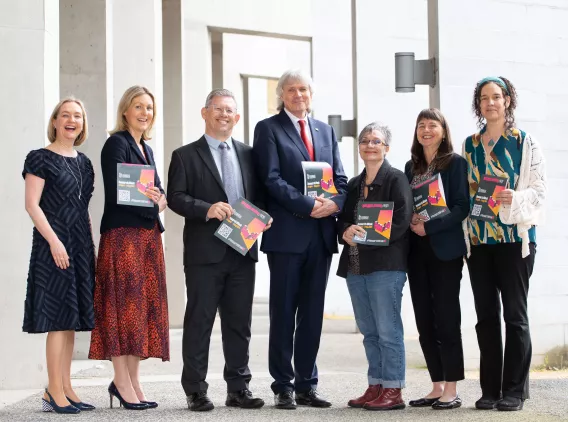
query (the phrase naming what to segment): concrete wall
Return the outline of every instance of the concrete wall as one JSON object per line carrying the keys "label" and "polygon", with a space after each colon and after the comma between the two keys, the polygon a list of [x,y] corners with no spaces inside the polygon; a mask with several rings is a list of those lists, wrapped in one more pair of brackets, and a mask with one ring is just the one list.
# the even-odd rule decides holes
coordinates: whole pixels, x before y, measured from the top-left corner
{"label": "concrete wall", "polygon": [[0,287],[3,292],[0,296],[0,336],[2,343],[0,350],[0,389],[15,389],[41,385],[46,380],[45,355],[45,335],[29,335],[21,332],[23,317],[27,275],[31,249],[32,223],[24,208],[24,183],[21,177],[24,160],[30,150],[44,147],[47,141],[46,132],[48,119],[59,98],[59,6],[57,0],[30,0],[25,2],[5,2],[0,13],[0,55],[3,65],[0,71],[0,89],[8,101],[1,102],[0,106],[6,151],[0,155],[0,166],[3,176],[0,181],[0,194],[5,205],[2,210],[3,230],[0,246]]}

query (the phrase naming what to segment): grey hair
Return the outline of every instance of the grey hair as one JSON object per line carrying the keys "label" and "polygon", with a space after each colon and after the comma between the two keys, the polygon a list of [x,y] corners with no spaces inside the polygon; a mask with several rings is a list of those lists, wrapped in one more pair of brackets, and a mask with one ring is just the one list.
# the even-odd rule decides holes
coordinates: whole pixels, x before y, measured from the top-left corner
{"label": "grey hair", "polygon": [[368,134],[376,130],[382,134],[384,138],[386,145],[390,145],[392,136],[390,129],[388,126],[376,121],[365,126],[360,133],[358,137],[358,143],[360,143],[363,137]]}
{"label": "grey hair", "polygon": [[237,103],[236,99],[234,95],[230,90],[226,89],[215,89],[209,93],[206,99],[205,106],[205,108],[209,107],[214,97],[231,97],[235,102],[235,106]]}
{"label": "grey hair", "polygon": [[[284,85],[288,84],[291,81],[298,81],[308,86],[311,93],[313,95],[315,91],[315,87],[312,78],[307,74],[301,70],[297,69],[292,69],[286,71],[280,78],[278,82],[276,90],[277,102],[277,110],[280,111],[285,107],[281,98],[283,91]],[[312,110],[308,110],[309,113]]]}

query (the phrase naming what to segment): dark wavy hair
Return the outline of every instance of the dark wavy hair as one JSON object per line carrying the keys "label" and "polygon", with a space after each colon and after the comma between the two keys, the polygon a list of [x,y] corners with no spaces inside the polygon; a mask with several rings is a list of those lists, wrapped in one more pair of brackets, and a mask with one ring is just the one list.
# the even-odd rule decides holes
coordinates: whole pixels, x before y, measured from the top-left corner
{"label": "dark wavy hair", "polygon": [[[510,100],[509,106],[505,110],[505,130],[512,129],[515,125],[515,118],[514,114],[517,104],[517,93],[515,87],[509,80],[502,76],[498,76],[505,84],[508,90],[506,90],[498,84],[495,84],[500,87],[504,98],[509,98]],[[485,120],[481,113],[480,100],[482,88],[492,81],[488,81],[481,84],[477,84],[474,91],[472,106],[472,110],[478,120],[477,125],[480,129],[486,124]]]}
{"label": "dark wavy hair", "polygon": [[411,148],[412,171],[414,175],[424,174],[428,168],[428,164],[424,152],[423,146],[419,143],[417,135],[418,124],[425,119],[438,121],[446,133],[441,143],[433,160],[434,167],[434,171],[440,171],[445,169],[449,166],[453,152],[453,148],[450,130],[446,120],[441,111],[435,108],[429,108],[421,111],[418,116],[416,122],[413,141]]}

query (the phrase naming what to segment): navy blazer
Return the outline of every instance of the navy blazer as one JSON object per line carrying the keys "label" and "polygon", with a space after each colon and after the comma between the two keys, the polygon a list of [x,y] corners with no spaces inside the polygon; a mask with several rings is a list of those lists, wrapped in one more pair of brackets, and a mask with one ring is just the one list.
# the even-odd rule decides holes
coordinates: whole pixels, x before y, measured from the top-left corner
{"label": "navy blazer", "polygon": [[[134,227],[152,229],[157,222],[161,232],[165,230],[159,218],[159,208],[157,204],[152,207],[145,207],[122,205],[117,205],[117,163],[142,164],[156,166],[151,148],[143,140],[141,143],[145,152],[144,156],[129,131],[120,131],[110,136],[105,143],[101,152],[101,163],[105,195],[105,202],[100,231],[102,233],[113,228],[126,227]],[[154,185],[164,193],[157,170],[155,174]]]}
{"label": "navy blazer", "polygon": [[[331,253],[337,253],[336,216],[316,219],[310,217],[315,200],[304,195],[304,179],[301,161],[311,161],[307,150],[293,123],[284,110],[278,114],[261,121],[256,125],[254,135],[253,154],[260,179],[266,187],[266,210],[274,219],[271,229],[264,233],[261,246],[262,252],[300,253],[305,251],[313,235],[321,229],[327,249]],[[332,198],[341,212],[346,198],[347,178],[343,170],[335,134],[331,126],[308,116],[314,149],[315,161],[326,162],[330,164],[333,170],[333,180],[339,194]]]}
{"label": "navy blazer", "polygon": [[[425,222],[424,226],[432,248],[437,258],[444,261],[455,259],[467,253],[463,229],[462,228],[462,221],[468,216],[470,202],[467,175],[467,163],[465,159],[459,155],[454,153],[449,164],[448,168],[440,172],[442,182],[447,203],[450,213],[438,218]],[[412,170],[412,161],[407,161],[405,168],[405,173],[410,183],[413,177]],[[412,236],[417,236],[413,232]]]}

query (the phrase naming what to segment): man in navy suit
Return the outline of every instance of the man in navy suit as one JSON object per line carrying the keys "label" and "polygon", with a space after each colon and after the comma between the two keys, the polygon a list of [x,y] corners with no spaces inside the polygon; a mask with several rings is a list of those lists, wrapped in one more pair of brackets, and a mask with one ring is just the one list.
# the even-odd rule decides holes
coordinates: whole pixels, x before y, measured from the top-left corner
{"label": "man in navy suit", "polygon": [[[267,254],[270,271],[270,308],[269,369],[274,381],[272,385],[276,408],[293,409],[299,404],[323,408],[332,405],[317,393],[318,375],[316,361],[322,327],[325,293],[332,256],[337,250],[336,214],[342,209],[346,197],[347,179],[344,173],[334,132],[331,126],[309,117],[313,90],[311,78],[299,71],[286,71],[276,85],[280,113],[257,123],[255,128],[253,154],[259,177],[266,187],[266,210],[275,220],[272,229],[263,234],[261,250]],[[333,178],[338,194],[330,199],[308,197],[304,195],[304,180],[301,161],[328,162],[333,170]]]}

